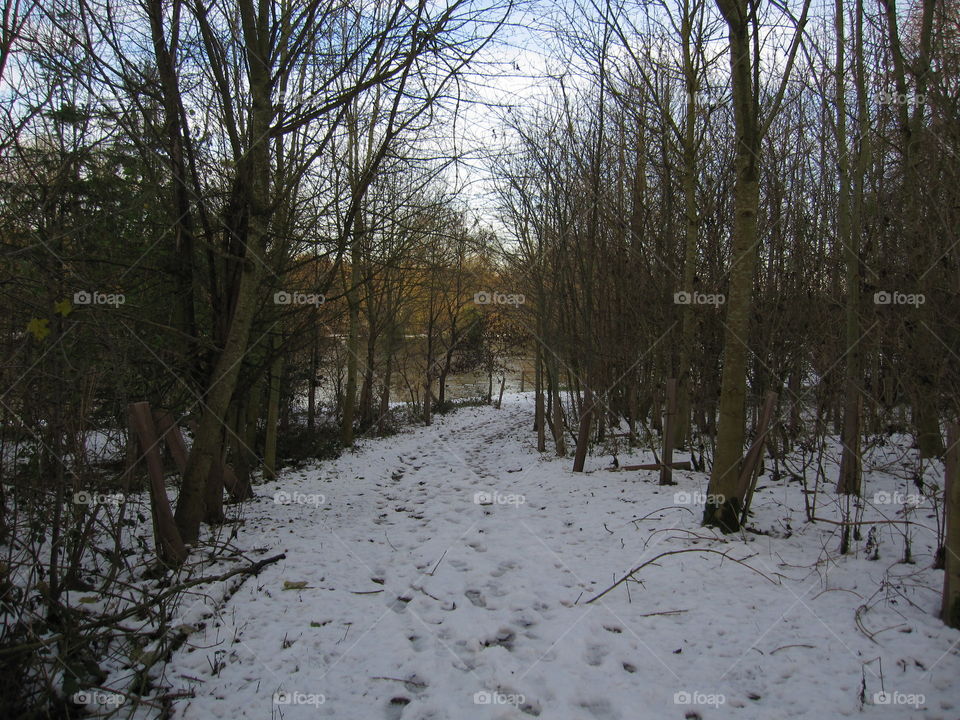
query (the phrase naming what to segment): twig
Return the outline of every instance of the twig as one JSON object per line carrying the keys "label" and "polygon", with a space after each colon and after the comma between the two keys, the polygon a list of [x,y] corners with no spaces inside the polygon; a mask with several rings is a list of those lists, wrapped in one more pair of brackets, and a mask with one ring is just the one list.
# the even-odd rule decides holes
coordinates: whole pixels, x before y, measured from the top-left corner
{"label": "twig", "polygon": [[444,558],[449,548],[446,548],[437,563],[432,570],[428,574],[432,577],[437,569]]}
{"label": "twig", "polygon": [[416,687],[423,688],[427,687],[427,684],[424,682],[411,679],[404,679],[391,677],[381,676],[376,676],[370,679],[379,680],[387,680],[412,685]]}
{"label": "twig", "polygon": [[771,651],[770,656],[781,650],[798,647],[801,648],[815,649],[815,646],[807,644],[791,644],[776,648],[775,650]]}
{"label": "twig", "polygon": [[762,572],[742,561],[730,556],[729,552],[722,552],[706,548],[688,548],[663,552],[646,561],[629,572],[619,580],[596,596],[588,600],[586,604],[589,604],[599,599],[621,584],[629,579],[633,579],[633,575],[643,568],[666,556],[692,552],[699,552],[716,554],[740,564],[774,584],[779,584]]}
{"label": "twig", "polygon": [[[74,629],[73,634],[81,634],[89,630],[113,624],[140,613],[150,607],[158,604],[164,600],[185,590],[206,583],[221,582],[240,574],[257,574],[267,565],[285,559],[286,555],[283,553],[264,559],[245,567],[235,569],[218,576],[197,578],[166,589],[162,592],[152,597],[147,601],[131,607],[120,613],[91,622]],[[0,657],[33,651],[42,647],[48,647],[64,637],[66,633],[58,633],[42,640],[12,647],[0,649]]]}

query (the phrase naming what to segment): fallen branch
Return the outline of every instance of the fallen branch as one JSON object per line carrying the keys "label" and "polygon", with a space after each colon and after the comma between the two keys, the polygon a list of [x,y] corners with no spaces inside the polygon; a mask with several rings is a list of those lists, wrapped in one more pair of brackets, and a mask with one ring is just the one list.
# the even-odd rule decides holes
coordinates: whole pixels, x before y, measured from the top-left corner
{"label": "fallen branch", "polygon": [[689,611],[686,609],[678,609],[676,610],[672,610],[655,612],[647,613],[642,614],[635,617],[644,617],[663,616],[667,616],[681,614]]}
{"label": "fallen branch", "polygon": [[777,648],[769,653],[772,655],[781,650],[792,648],[802,648],[815,649],[815,646],[807,644],[792,644],[783,646]]}
{"label": "fallen branch", "polygon": [[[615,472],[622,471],[658,470],[666,466],[661,463],[645,463],[647,464],[627,465],[614,468],[605,468],[609,471]],[[691,465],[690,461],[679,461],[666,464],[672,469],[691,470]]]}
{"label": "fallen branch", "polygon": [[[195,586],[207,583],[221,582],[239,574],[258,574],[265,566],[285,558],[286,554],[282,553],[256,562],[248,566],[235,569],[217,576],[197,578],[166,589],[162,592],[152,597],[146,602],[135,605],[120,613],[107,617],[102,617],[94,621],[73,629],[72,634],[81,634],[88,631],[111,625],[138,614],[176,594]],[[0,649],[0,657],[4,657],[32,651],[49,646],[64,638],[65,633],[57,633],[45,639],[31,643]]]}
{"label": "fallen branch", "polygon": [[646,561],[629,572],[609,587],[586,602],[587,605],[601,598],[617,587],[621,584],[630,579],[634,579],[633,575],[645,567],[654,563],[661,558],[667,556],[692,552],[697,552],[717,554],[724,558],[744,566],[774,584],[779,584],[759,570],[742,561],[730,556],[729,552],[722,552],[706,548],[688,548],[679,550],[665,551]]}
{"label": "fallen branch", "polygon": [[838,526],[845,527],[868,525],[899,524],[916,526],[933,531],[933,529],[917,521],[893,519],[875,520],[840,521],[812,516],[809,521],[816,522],[821,522]]}
{"label": "fallen branch", "polygon": [[414,686],[414,687],[423,688],[427,687],[426,683],[421,681],[410,679],[405,679],[383,676],[374,676],[372,680],[383,680],[392,681]]}

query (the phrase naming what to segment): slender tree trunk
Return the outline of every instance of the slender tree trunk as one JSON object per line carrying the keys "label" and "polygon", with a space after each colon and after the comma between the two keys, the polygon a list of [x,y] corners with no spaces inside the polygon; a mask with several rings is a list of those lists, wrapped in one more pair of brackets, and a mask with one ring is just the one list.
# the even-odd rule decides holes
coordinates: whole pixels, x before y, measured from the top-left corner
{"label": "slender tree trunk", "polygon": [[537,436],[537,448],[538,452],[545,452],[546,448],[546,439],[543,384],[542,357],[542,352],[539,342],[537,342],[535,364],[535,421]]}
{"label": "slender tree trunk", "polygon": [[394,350],[392,341],[388,339],[387,347],[385,351],[384,366],[383,385],[378,416],[378,431],[381,435],[385,434],[387,427],[387,420],[389,416],[389,407],[390,403],[394,356]]}
{"label": "slender tree trunk", "polygon": [[308,401],[307,426],[309,430],[314,430],[316,422],[316,406],[318,359],[318,333],[317,326],[315,323],[311,329],[310,361],[309,368],[310,375],[308,382]]}
{"label": "slender tree trunk", "polygon": [[[844,403],[841,439],[842,449],[837,492],[859,495],[861,490],[861,471],[860,448],[862,397],[860,387],[863,380],[860,317],[860,225],[862,216],[863,192],[868,157],[869,127],[863,55],[862,18],[862,0],[856,1],[855,54],[855,78],[858,102],[859,128],[857,148],[857,159],[852,179],[846,179],[847,160],[844,43],[844,12],[842,0],[836,0],[835,6],[838,49],[836,74],[837,132],[840,151],[841,187],[838,221],[838,233],[844,245],[846,268],[846,363],[844,381]],[[852,202],[846,198],[852,184]]]}
{"label": "slender tree trunk", "polygon": [[[270,223],[269,189],[271,168],[269,146],[272,115],[270,70],[265,64],[269,56],[267,32],[260,27],[251,0],[238,0],[246,49],[251,107],[248,132],[252,142],[239,163],[238,172],[250,180],[245,201],[249,210],[247,240],[250,254],[235,259],[240,267],[235,302],[227,331],[225,344],[216,361],[213,373],[204,396],[204,407],[178,498],[175,520],[184,543],[195,544],[199,538],[200,523],[205,514],[205,488],[214,463],[218,462],[221,449],[221,429],[232,398],[243,359],[247,351],[251,327],[258,304],[257,294],[263,274],[262,259],[266,254]],[[265,16],[259,20],[261,25],[268,20]]]}
{"label": "slender tree trunk", "polygon": [[944,566],[945,570],[942,597],[941,619],[949,626],[960,629],[960,446],[960,426],[951,422],[948,426],[948,448],[945,466],[945,480],[944,497],[946,525],[944,547]]}
{"label": "slender tree trunk", "polygon": [[753,87],[749,24],[745,0],[718,0],[729,29],[732,87],[737,140],[732,253],[724,344],[724,353],[716,450],[704,515],[704,523],[730,533],[739,529],[740,499],[738,495],[738,481],[744,442],[747,354],[752,293],[757,253],[757,216],[759,201],[759,142],[758,109]]}
{"label": "slender tree trunk", "polygon": [[280,351],[281,339],[279,334],[274,334],[272,341],[273,353],[273,358],[270,368],[264,450],[264,478],[268,480],[275,480],[277,471],[277,440],[279,421],[279,412],[283,366],[283,356]]}
{"label": "slender tree trunk", "polygon": [[[698,84],[691,51],[692,18],[689,6],[689,0],[685,0],[681,31],[685,85],[687,95],[684,122],[683,155],[683,199],[685,220],[683,282],[683,290],[693,294],[696,271],[699,224],[696,200],[697,161],[696,144],[696,104]],[[683,448],[690,435],[690,369],[695,333],[694,304],[680,304],[681,322],[681,335],[678,364],[678,408],[676,422],[675,447]]]}
{"label": "slender tree trunk", "polygon": [[[360,349],[359,336],[359,300],[356,296],[354,289],[347,292],[348,300],[349,326],[347,348],[347,374],[345,386],[342,414],[341,441],[344,447],[351,447],[354,442],[354,427],[356,404],[358,369],[358,354]],[[359,281],[359,269],[357,265],[358,259],[353,260],[351,286]]]}

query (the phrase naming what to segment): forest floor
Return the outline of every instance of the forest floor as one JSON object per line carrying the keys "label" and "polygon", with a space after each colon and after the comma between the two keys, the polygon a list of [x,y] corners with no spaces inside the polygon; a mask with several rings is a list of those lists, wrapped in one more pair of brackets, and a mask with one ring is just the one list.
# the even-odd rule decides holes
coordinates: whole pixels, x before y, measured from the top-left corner
{"label": "forest floor", "polygon": [[[572,460],[535,452],[531,396],[511,395],[502,408],[468,407],[386,439],[367,440],[337,460],[282,473],[276,482],[258,486],[236,541],[251,554],[285,552],[286,558],[245,581],[171,659],[162,682],[174,690],[196,693],[173,704],[175,718],[339,718],[355,720],[504,719],[591,720],[682,718],[960,718],[959,632],[946,628],[936,616],[943,572],[931,569],[936,543],[936,516],[926,503],[913,506],[901,472],[867,471],[865,496],[873,500],[865,518],[912,518],[911,563],[903,563],[904,537],[901,526],[879,525],[840,556],[840,527],[806,521],[801,481],[760,476],[749,533],[724,537],[700,526],[707,474],[677,470],[675,487],[660,487],[657,472],[607,472],[610,456],[589,457],[586,474],[571,473]],[[894,443],[874,450],[871,468],[906,464],[905,450]],[[818,517],[840,518],[832,485],[818,496]],[[633,568],[671,551],[601,598],[588,602]],[[651,453],[620,454],[620,464],[654,460]],[[186,607],[182,618],[194,622],[198,609]]]}

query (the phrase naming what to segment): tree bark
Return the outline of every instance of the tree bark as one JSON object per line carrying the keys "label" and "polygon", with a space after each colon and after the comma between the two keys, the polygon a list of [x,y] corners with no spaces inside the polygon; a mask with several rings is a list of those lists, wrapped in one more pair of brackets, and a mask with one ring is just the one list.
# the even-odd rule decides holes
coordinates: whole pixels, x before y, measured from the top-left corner
{"label": "tree bark", "polygon": [[704,524],[729,532],[738,531],[741,505],[737,492],[744,437],[747,355],[751,301],[757,253],[757,216],[759,200],[759,130],[757,101],[754,94],[748,13],[746,0],[717,0],[728,26],[732,86],[737,143],[731,268],[730,272],[716,452],[709,485],[708,500],[704,513]]}

